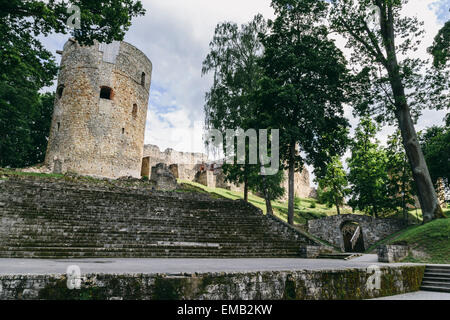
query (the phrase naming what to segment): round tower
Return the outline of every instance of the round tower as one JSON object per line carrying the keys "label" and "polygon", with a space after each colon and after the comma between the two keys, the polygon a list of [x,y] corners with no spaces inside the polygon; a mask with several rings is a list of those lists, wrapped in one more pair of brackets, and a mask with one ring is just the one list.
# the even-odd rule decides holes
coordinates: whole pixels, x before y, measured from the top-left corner
{"label": "round tower", "polygon": [[92,46],[81,46],[73,40],[69,40],[64,46],[61,63],[52,122],[45,163],[52,171],[58,173],[73,172],[78,174],[112,178],[127,176],[140,177],[149,94],[151,82],[152,63],[140,50],[125,42],[114,42],[110,44],[96,43]]}

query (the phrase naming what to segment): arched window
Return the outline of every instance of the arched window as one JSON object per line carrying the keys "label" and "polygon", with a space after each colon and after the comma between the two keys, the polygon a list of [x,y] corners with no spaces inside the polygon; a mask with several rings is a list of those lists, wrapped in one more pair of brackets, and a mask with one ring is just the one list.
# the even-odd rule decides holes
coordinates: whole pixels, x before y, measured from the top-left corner
{"label": "arched window", "polygon": [[59,100],[62,97],[64,89],[65,88],[64,85],[59,85],[57,89],[57,96]]}
{"label": "arched window", "polygon": [[133,104],[132,115],[134,120],[137,116],[138,108],[137,104]]}
{"label": "arched window", "polygon": [[102,86],[100,92],[100,97],[101,99],[105,99],[112,100],[113,96],[113,92],[112,88],[106,86]]}
{"label": "arched window", "polygon": [[141,85],[144,86],[145,86],[146,80],[146,76],[145,72],[142,72],[141,77]]}

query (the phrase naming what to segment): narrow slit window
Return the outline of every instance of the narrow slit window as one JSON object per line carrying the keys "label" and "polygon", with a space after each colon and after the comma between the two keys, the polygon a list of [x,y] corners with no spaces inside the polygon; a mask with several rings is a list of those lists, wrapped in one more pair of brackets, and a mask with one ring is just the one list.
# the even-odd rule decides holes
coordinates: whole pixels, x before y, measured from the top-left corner
{"label": "narrow slit window", "polygon": [[59,100],[61,97],[62,97],[64,89],[64,85],[60,85],[59,87],[58,85],[57,92],[57,96]]}
{"label": "narrow slit window", "polygon": [[122,128],[122,135],[125,134],[125,128]]}
{"label": "narrow slit window", "polygon": [[103,99],[112,100],[113,96],[113,92],[111,88],[110,87],[102,86],[100,92],[100,98]]}
{"label": "narrow slit window", "polygon": [[146,80],[146,76],[145,72],[142,72],[141,77],[141,85],[144,86],[145,86]]}
{"label": "narrow slit window", "polygon": [[59,121],[57,124],[57,130],[59,133],[61,124]]}
{"label": "narrow slit window", "polygon": [[133,104],[132,115],[132,116],[134,120],[137,116],[138,111],[138,107],[137,104]]}

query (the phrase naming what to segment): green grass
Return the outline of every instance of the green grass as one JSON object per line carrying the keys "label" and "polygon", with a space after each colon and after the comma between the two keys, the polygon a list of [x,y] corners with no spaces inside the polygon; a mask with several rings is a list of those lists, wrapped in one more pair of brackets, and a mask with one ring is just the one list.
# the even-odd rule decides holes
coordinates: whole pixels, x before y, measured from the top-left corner
{"label": "green grass", "polygon": [[412,254],[402,261],[403,262],[425,263],[450,264],[450,218],[445,219],[438,219],[424,225],[417,225],[411,226],[377,243],[367,250],[367,252],[372,252],[377,246],[387,244],[396,245],[407,245],[420,254]]}
{"label": "green grass", "polygon": [[64,176],[65,175],[59,174],[50,174],[42,173],[26,172],[18,171],[11,169],[0,168],[0,177],[1,175],[10,176],[29,176],[47,178],[63,178]]}
{"label": "green grass", "polygon": [[439,219],[423,225],[410,228],[405,231],[390,241],[393,244],[404,244],[408,245],[414,249],[424,252],[428,257],[409,256],[405,261],[410,262],[417,262],[440,263],[450,264],[450,218],[445,219]]}
{"label": "green grass", "polygon": [[[330,208],[325,205],[317,203],[317,199],[301,198],[302,199],[296,198],[296,205],[294,211],[294,223],[298,225],[305,225],[309,220],[321,218],[338,214],[335,207]],[[198,190],[205,191],[213,195],[233,200],[243,199],[243,193],[219,188],[212,188],[193,182],[185,180],[178,180],[179,183],[186,187],[194,187]],[[282,220],[287,221],[287,217],[288,207],[287,202],[276,201],[272,201],[273,210],[275,215]],[[249,202],[260,209],[266,214],[266,209],[265,200],[262,198],[253,194],[249,193]],[[352,209],[341,209],[341,214],[347,214],[352,213]]]}

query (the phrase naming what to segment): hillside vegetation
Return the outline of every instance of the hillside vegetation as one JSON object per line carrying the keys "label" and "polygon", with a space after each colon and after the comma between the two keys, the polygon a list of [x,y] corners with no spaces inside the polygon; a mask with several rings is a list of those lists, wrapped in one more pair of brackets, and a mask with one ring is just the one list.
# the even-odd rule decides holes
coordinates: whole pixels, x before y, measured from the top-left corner
{"label": "hillside vegetation", "polygon": [[402,261],[403,262],[425,263],[450,264],[450,218],[445,219],[438,219],[424,225],[420,225],[412,226],[403,231],[399,232],[369,248],[368,252],[373,251],[379,244],[408,245],[412,250],[409,256]]}

